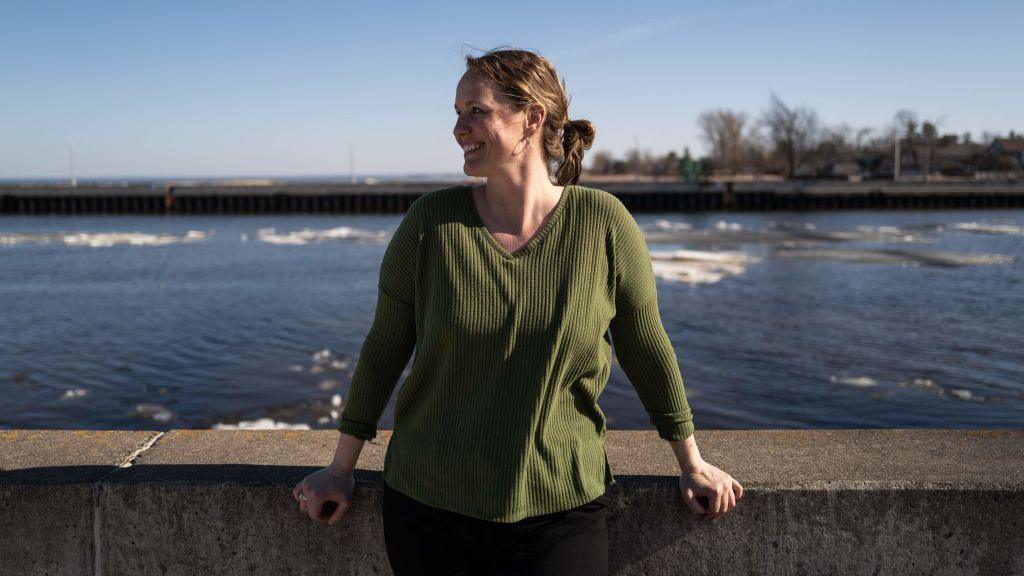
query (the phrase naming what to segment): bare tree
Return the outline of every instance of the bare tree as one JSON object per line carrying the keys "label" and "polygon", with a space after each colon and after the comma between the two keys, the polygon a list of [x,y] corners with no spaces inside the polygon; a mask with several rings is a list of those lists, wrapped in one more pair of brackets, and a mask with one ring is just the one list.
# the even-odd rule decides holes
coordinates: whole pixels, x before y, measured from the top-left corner
{"label": "bare tree", "polygon": [[712,158],[720,168],[730,173],[736,173],[743,169],[745,161],[746,138],[744,132],[746,121],[746,115],[741,112],[724,109],[716,109],[702,112],[698,118],[698,124],[701,129],[703,138],[707,144]]}
{"label": "bare tree", "polygon": [[920,165],[919,160],[914,143],[917,135],[917,129],[919,122],[916,113],[911,110],[905,109],[901,109],[894,115],[894,123],[898,134],[902,132],[906,143],[905,145],[909,152],[915,168],[920,170]]}
{"label": "bare tree", "polygon": [[847,124],[843,123],[838,125],[822,128],[814,150],[808,154],[808,158],[814,165],[816,174],[820,175],[833,170],[837,165],[854,161],[856,153],[856,146],[855,139],[860,137],[860,132],[855,133],[853,128]]}
{"label": "bare tree", "polygon": [[819,131],[819,121],[815,111],[805,107],[790,108],[776,94],[772,93],[769,107],[762,115],[761,122],[767,129],[776,154],[780,156],[784,164],[784,172],[787,177],[792,177],[803,158],[815,146]]}
{"label": "bare tree", "polygon": [[853,135],[853,140],[852,144],[856,152],[859,153],[869,146],[873,138],[874,129],[867,127],[861,127],[863,128],[856,129]]}
{"label": "bare tree", "polygon": [[613,172],[615,159],[611,153],[601,149],[590,156],[590,172],[597,174],[612,174]]}
{"label": "bare tree", "polygon": [[636,175],[651,175],[654,171],[655,158],[650,151],[646,149],[642,150],[634,147],[627,150],[625,154],[623,165],[625,166],[623,173],[630,173]]}

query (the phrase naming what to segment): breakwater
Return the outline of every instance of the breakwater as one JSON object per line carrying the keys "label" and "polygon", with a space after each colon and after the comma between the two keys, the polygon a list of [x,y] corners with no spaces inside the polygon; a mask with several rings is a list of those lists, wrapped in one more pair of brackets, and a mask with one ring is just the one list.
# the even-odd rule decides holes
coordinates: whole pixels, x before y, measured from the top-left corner
{"label": "breakwater", "polygon": [[[92,185],[68,186],[0,185],[0,214],[199,214],[402,213],[419,195],[455,184],[451,182],[396,183],[350,184],[345,183],[240,185],[210,184],[180,185]],[[604,189],[620,198],[629,209],[636,212],[666,212],[876,209],[916,209],[1015,208],[1024,207],[1024,182],[896,183],[770,182],[752,182],[697,184],[669,181],[614,182],[584,181],[583,185]]]}
{"label": "breakwater", "polygon": [[[617,483],[610,488],[609,531],[611,573],[616,575],[735,574],[1024,574],[1024,430],[697,430],[702,457],[733,475],[745,488],[744,496],[732,512],[713,521],[690,513],[679,495],[677,466],[669,446],[652,431],[608,431],[605,450]],[[313,523],[297,506],[290,489],[305,476],[330,462],[338,437],[338,431],[180,431],[0,430],[0,574],[89,574],[109,576],[124,574],[389,574],[381,521],[382,467],[391,431],[366,444],[356,470],[357,492],[354,506],[337,526]]]}

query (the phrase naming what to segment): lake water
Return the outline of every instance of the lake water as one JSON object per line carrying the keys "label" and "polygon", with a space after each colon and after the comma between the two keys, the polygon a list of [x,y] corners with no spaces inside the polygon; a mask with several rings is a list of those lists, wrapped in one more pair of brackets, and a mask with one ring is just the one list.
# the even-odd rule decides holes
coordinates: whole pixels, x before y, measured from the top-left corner
{"label": "lake water", "polygon": [[[396,215],[296,216],[200,216],[0,217],[0,428],[149,429],[273,426],[335,429],[362,342],[372,322],[378,270],[388,237],[401,219]],[[636,214],[647,236],[658,281],[662,319],[677,353],[697,429],[834,428],[1024,428],[1024,210],[969,211]],[[625,374],[616,364],[600,402],[611,429],[653,429]],[[391,428],[393,397],[380,426]]]}

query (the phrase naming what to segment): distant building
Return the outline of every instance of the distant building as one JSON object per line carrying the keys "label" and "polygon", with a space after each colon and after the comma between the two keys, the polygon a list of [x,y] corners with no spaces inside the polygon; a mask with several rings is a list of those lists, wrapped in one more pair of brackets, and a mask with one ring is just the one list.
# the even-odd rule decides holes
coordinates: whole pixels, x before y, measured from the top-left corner
{"label": "distant building", "polygon": [[933,172],[937,172],[944,176],[972,177],[977,170],[978,161],[985,153],[987,149],[984,144],[961,141],[937,146],[932,152],[933,156],[931,165]]}
{"label": "distant building", "polygon": [[1011,131],[1011,138],[995,138],[986,153],[994,158],[1010,160],[1010,164],[1015,164],[1016,170],[1024,170],[1024,138],[1020,137],[1014,137]]}

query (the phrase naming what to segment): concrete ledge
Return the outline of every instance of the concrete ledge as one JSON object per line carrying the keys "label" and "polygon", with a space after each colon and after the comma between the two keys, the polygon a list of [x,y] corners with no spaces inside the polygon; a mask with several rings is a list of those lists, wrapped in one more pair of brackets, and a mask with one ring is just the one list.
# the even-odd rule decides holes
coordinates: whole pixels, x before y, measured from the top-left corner
{"label": "concrete ledge", "polygon": [[[703,458],[732,474],[746,489],[739,507],[721,519],[710,520],[690,514],[679,496],[676,465],[669,446],[652,431],[609,431],[606,446],[616,479],[609,522],[613,574],[1024,574],[1024,431],[944,430],[791,430],[783,431],[697,431]],[[385,431],[365,446],[357,472],[358,494],[355,506],[339,526],[315,524],[298,510],[289,489],[306,475],[329,462],[338,438],[337,431],[59,431],[0,430],[0,575],[13,574],[389,574],[380,515],[382,462],[391,433]]]}

